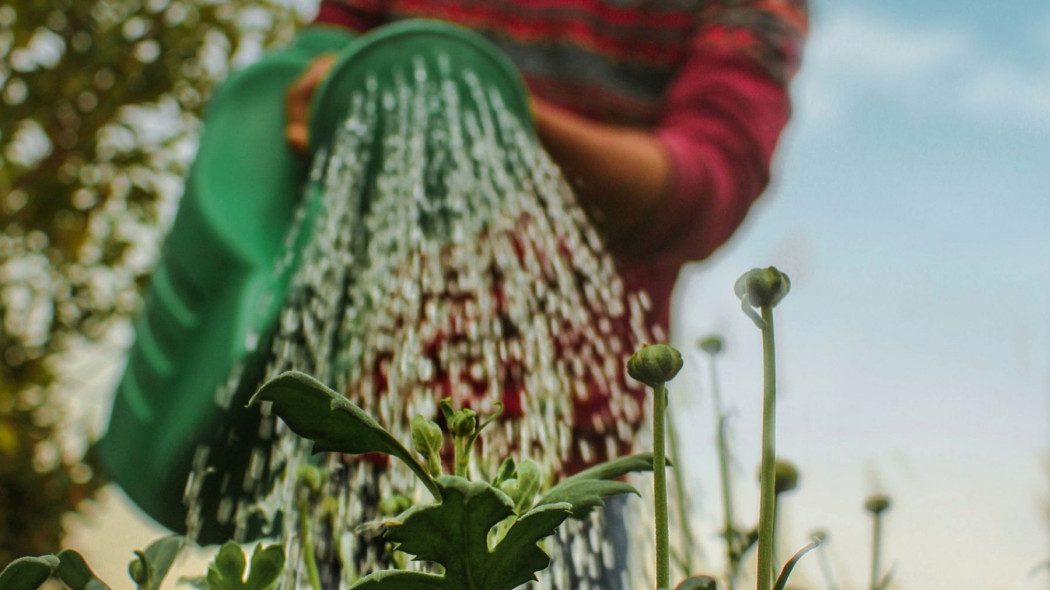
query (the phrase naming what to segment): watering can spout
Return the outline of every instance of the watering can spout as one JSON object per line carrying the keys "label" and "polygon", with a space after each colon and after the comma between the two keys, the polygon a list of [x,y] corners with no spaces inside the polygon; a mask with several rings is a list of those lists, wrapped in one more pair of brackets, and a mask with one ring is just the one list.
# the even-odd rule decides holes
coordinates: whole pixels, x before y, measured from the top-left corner
{"label": "watering can spout", "polygon": [[[507,58],[481,37],[463,28],[432,21],[408,21],[389,25],[359,37],[332,28],[307,28],[293,46],[231,76],[210,104],[198,154],[187,179],[184,195],[135,324],[135,340],[114,399],[108,429],[98,446],[102,466],[144,512],[166,528],[194,535],[200,543],[222,542],[238,532],[243,540],[261,533],[263,522],[235,526],[226,505],[253,497],[249,458],[263,424],[257,412],[242,407],[262,378],[269,355],[269,344],[298,260],[279,266],[305,188],[308,165],[287,146],[284,137],[284,92],[319,54],[339,51],[340,58],[313,101],[310,152],[326,147],[348,114],[348,97],[370,84],[381,89],[394,83],[395,73],[414,67],[413,56],[441,54],[443,67],[471,72],[497,91],[505,107],[527,126],[531,120],[524,84]],[[197,499],[193,511],[184,502],[187,493]]]}

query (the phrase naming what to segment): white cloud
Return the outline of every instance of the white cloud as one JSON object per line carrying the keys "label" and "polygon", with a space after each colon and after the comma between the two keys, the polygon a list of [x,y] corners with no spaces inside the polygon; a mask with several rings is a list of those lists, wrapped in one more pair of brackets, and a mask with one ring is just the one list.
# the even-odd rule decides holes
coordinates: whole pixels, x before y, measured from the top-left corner
{"label": "white cloud", "polygon": [[[841,8],[815,24],[800,82],[800,112],[826,122],[833,117],[838,124],[841,117],[858,110],[852,104],[864,98],[876,97],[910,111],[935,113],[997,124],[1050,126],[1050,59],[1036,66],[1018,64],[996,48],[984,45],[975,33],[964,29],[945,26],[922,26],[873,12]],[[1044,55],[1041,45],[1050,47],[1050,27],[1048,23],[1044,33],[1033,37],[1032,55]]]}

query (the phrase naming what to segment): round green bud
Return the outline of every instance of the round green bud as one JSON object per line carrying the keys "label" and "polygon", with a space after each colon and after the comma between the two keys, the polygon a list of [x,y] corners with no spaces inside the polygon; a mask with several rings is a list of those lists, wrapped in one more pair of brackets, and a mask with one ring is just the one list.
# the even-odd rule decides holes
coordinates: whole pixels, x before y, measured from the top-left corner
{"label": "round green bud", "polygon": [[452,415],[448,422],[448,427],[450,432],[453,436],[462,438],[474,435],[477,427],[477,413],[470,409],[464,409],[456,412]]}
{"label": "round green bud", "polygon": [[296,477],[299,485],[304,487],[313,493],[319,492],[322,486],[323,478],[321,471],[318,467],[308,464],[304,464],[299,466]]}
{"label": "round green bud", "polygon": [[654,388],[671,380],[681,369],[683,365],[682,354],[676,349],[663,343],[654,345],[644,345],[628,359],[627,366],[629,375],[636,380]]}
{"label": "round green bud", "polygon": [[381,514],[385,516],[394,516],[403,512],[412,506],[413,502],[409,497],[398,494],[383,498],[379,503],[378,508]]}
{"label": "round green bud", "polygon": [[694,576],[682,581],[674,590],[717,590],[717,582],[712,578],[708,576]]}
{"label": "round green bud", "polygon": [[797,469],[791,462],[780,459],[775,460],[774,489],[776,495],[793,490],[797,488],[799,479],[799,473]]}
{"label": "round green bud", "polygon": [[891,504],[891,500],[887,495],[881,494],[875,494],[868,498],[865,503],[865,509],[875,515],[878,515],[890,508]]}
{"label": "round green bud", "polygon": [[745,300],[751,307],[774,307],[786,296],[790,289],[790,280],[788,276],[772,266],[764,269],[755,268],[743,274],[735,283],[734,290],[738,298]]}
{"label": "round green bud", "polygon": [[813,541],[819,544],[826,542],[829,537],[828,532],[824,529],[818,529],[811,532],[810,536]]}
{"label": "round green bud", "polygon": [[723,341],[721,337],[717,335],[710,335],[698,341],[698,345],[701,350],[712,356],[719,354],[723,349]]}

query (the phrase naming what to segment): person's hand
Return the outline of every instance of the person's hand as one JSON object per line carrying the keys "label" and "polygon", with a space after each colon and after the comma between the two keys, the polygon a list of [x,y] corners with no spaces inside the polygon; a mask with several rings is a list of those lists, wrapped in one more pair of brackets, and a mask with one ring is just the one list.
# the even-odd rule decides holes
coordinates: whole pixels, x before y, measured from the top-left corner
{"label": "person's hand", "polygon": [[304,72],[288,89],[286,95],[286,138],[291,148],[301,155],[306,155],[309,143],[310,105],[315,91],[335,63],[337,57],[333,54],[325,54],[313,61]]}

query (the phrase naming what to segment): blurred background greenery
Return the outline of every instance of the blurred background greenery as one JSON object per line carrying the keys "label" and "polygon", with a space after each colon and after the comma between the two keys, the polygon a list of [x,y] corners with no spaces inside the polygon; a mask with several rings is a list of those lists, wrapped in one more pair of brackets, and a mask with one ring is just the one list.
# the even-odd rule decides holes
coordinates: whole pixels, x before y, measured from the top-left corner
{"label": "blurred background greenery", "polygon": [[0,564],[19,556],[51,553],[62,544],[64,514],[95,494],[103,483],[94,465],[84,421],[63,411],[63,397],[109,369],[71,358],[92,347],[120,347],[118,334],[135,308],[165,228],[170,222],[181,181],[193,152],[203,107],[215,84],[237,65],[252,62],[265,48],[286,42],[304,16],[294,3],[268,0],[16,0],[0,8],[0,350]]}

